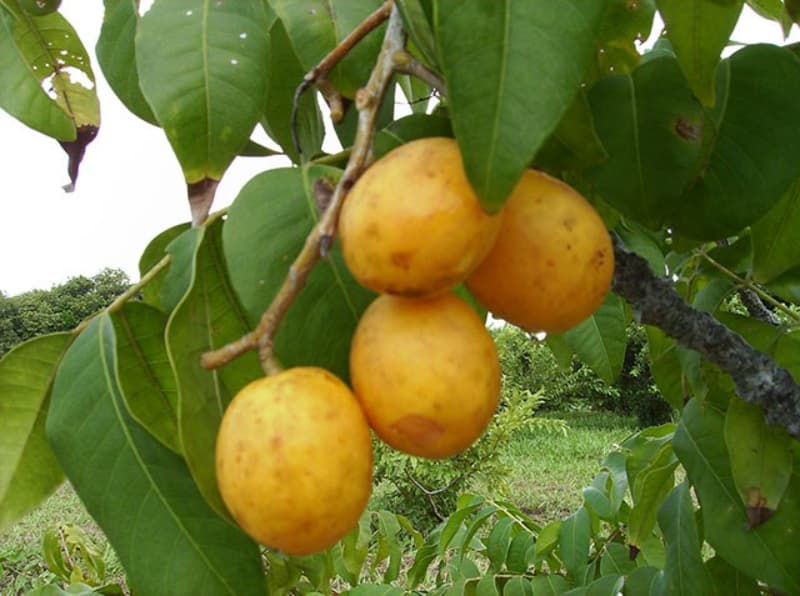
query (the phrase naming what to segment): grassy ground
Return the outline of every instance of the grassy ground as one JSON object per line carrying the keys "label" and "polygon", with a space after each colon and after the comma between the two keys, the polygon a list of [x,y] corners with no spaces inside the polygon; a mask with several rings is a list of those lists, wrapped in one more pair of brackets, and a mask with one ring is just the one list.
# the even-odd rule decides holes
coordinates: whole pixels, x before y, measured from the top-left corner
{"label": "grassy ground", "polygon": [[[584,412],[553,414],[567,421],[571,430],[564,436],[520,432],[503,455],[513,470],[508,479],[508,497],[540,523],[564,516],[575,510],[582,502],[581,489],[589,483],[598,470],[602,457],[634,430],[633,421],[605,413]],[[15,596],[55,580],[55,576],[48,571],[41,554],[41,540],[43,528],[64,523],[72,523],[86,530],[106,552],[107,575],[112,578],[119,578],[122,573],[116,558],[70,486],[66,483],[40,507],[0,536],[0,596]],[[489,496],[494,495],[496,486],[472,486],[473,491]]]}

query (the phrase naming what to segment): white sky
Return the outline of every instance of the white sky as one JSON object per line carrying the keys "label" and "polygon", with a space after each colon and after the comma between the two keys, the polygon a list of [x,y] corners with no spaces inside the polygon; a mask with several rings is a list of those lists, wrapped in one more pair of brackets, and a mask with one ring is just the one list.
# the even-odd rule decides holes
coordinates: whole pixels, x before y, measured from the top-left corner
{"label": "white sky", "polygon": [[[93,275],[105,267],[122,268],[134,280],[138,279],[137,260],[150,239],[166,228],[188,220],[184,183],[180,168],[162,131],[141,121],[126,110],[109,89],[95,64],[102,116],[100,134],[88,148],[75,193],[65,194],[60,187],[68,181],[66,155],[55,141],[29,129],[0,110],[0,290],[11,296],[35,288],[46,289],[75,275]],[[286,164],[281,158],[241,158],[234,162],[218,188],[215,209],[230,204],[241,186],[259,171]],[[77,30],[92,55],[102,20],[102,3],[83,0],[64,0],[61,10]],[[747,9],[732,38],[738,41],[784,43],[779,26],[756,16]],[[789,41],[800,41],[800,35],[795,27]]]}

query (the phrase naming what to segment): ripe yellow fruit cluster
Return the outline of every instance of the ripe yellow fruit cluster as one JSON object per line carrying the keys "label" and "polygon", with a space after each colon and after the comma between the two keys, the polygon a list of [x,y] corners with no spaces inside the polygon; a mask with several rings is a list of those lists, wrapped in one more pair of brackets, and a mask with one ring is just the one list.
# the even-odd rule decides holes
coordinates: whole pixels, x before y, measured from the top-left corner
{"label": "ripe yellow fruit cluster", "polygon": [[608,290],[613,270],[613,254],[607,229],[590,204],[568,185],[535,171],[526,171],[500,214],[486,215],[467,181],[457,144],[450,138],[429,138],[404,144],[373,164],[354,186],[341,213],[339,232],[345,261],[358,282],[382,294],[365,310],[352,339],[350,358],[352,392],[341,380],[319,368],[297,368],[251,383],[232,401],[222,421],[217,444],[217,476],[222,496],[235,520],[257,541],[292,554],[307,554],[331,546],[356,524],[368,501],[372,480],[371,428],[383,441],[404,453],[431,458],[444,458],[465,450],[481,436],[496,410],[500,393],[500,367],[493,341],[477,312],[450,291],[463,281],[481,304],[496,315],[532,331],[562,331],[580,322],[599,306]]}

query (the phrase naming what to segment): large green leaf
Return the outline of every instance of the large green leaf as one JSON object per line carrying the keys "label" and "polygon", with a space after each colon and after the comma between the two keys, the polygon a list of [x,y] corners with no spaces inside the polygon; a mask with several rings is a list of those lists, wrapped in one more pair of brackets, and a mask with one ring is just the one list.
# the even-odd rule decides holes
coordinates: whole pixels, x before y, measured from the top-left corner
{"label": "large green leaf", "polygon": [[795,232],[800,224],[800,178],[798,178],[780,201],[771,208],[767,214],[751,226],[753,253],[753,278],[760,283],[767,283],[800,264],[800,243],[796,241]]}
{"label": "large green leaf", "polygon": [[633,506],[628,517],[629,535],[629,543],[640,548],[649,538],[655,526],[658,512],[662,503],[674,486],[674,472],[678,464],[670,443],[664,443],[661,447],[640,471],[635,476],[635,481],[632,486]]}
{"label": "large green leaf", "polygon": [[136,60],[142,91],[168,138],[181,165],[187,184],[195,184],[207,179],[218,180],[247,141],[263,110],[267,88],[269,67],[269,45],[267,21],[262,0],[239,0],[235,2],[219,2],[208,0],[157,0],[141,18],[136,38]]}
{"label": "large green leaf", "polygon": [[[173,226],[160,233],[149,242],[141,256],[138,265],[140,275],[144,276],[167,255],[168,246],[179,236],[189,229],[189,223]],[[170,269],[181,267],[180,263],[170,263],[170,266],[163,270],[142,288],[141,292],[143,301],[164,310],[171,310],[183,294],[185,287],[174,299],[174,303],[170,305],[162,303],[162,288],[169,274]]]}
{"label": "large green leaf", "polygon": [[465,0],[460,2],[435,1],[435,27],[440,60],[448,91],[448,104],[468,177],[486,210],[492,212],[499,210],[538,150],[554,130],[574,98],[594,53],[596,35],[606,8],[606,1],[552,0],[545,2],[516,2],[512,0]]}
{"label": "large green leaf", "polygon": [[713,582],[715,596],[759,596],[761,593],[756,582],[743,574],[737,569],[729,564],[722,558],[716,556],[706,562],[706,566]]}
{"label": "large green leaf", "polygon": [[[262,123],[270,137],[277,142],[294,163],[300,163],[300,158],[294,146],[291,129],[291,117],[293,106],[295,89],[303,79],[305,72],[296,55],[281,21],[276,21],[270,32],[271,54],[271,70],[267,100]],[[320,151],[324,135],[324,128],[316,94],[313,90],[309,90],[300,98],[297,114],[297,132],[303,155],[307,159],[312,157]]]}
{"label": "large green leaf", "polygon": [[45,438],[45,418],[52,382],[63,354],[70,342],[71,334],[62,333],[42,336],[17,346],[0,360],[0,532],[37,505],[56,488],[63,479],[63,474],[55,457]]}
{"label": "large green leaf", "polygon": [[775,589],[789,593],[800,592],[800,568],[797,564],[796,537],[800,531],[800,476],[796,468],[784,497],[774,516],[756,529],[748,529],[745,507],[738,494],[731,471],[728,452],[724,439],[724,417],[709,406],[705,410],[697,400],[693,400],[686,406],[672,444],[694,487],[703,510],[709,514],[703,516],[705,540],[715,549],[716,554],[751,577],[765,582]]}
{"label": "large green leaf", "polygon": [[[226,261],[232,283],[246,311],[251,324],[255,325],[285,280],[290,266],[301,250],[306,237],[318,218],[318,208],[313,196],[314,182],[321,177],[335,180],[341,172],[332,168],[315,166],[310,168],[278,169],[261,173],[246,184],[230,208],[223,232]],[[284,366],[315,365],[324,367],[344,378],[348,378],[348,359],[350,340],[360,315],[375,295],[355,283],[344,263],[337,244],[329,256],[317,264],[300,293],[283,320],[276,337],[276,353]]]}
{"label": "large green leaf", "polygon": [[[693,596],[697,594],[708,594],[710,590],[710,577],[704,564],[701,552],[702,541],[699,536],[692,499],[688,484],[684,481],[672,490],[658,513],[658,522],[663,534],[667,549],[664,575],[657,593],[670,596]],[[711,510],[710,515],[717,513]]]}
{"label": "large green leaf", "polygon": [[578,325],[563,334],[566,341],[578,357],[608,383],[613,383],[621,371],[624,360],[627,342],[626,329],[626,315],[623,301],[615,294],[609,293],[604,302],[595,313]]}
{"label": "large green leaf", "polygon": [[696,172],[701,156],[701,143],[705,117],[699,103],[695,100],[675,59],[669,56],[647,61],[629,75],[608,76],[600,80],[589,92],[596,130],[609,156],[606,162],[587,171],[587,177],[604,199],[624,214],[656,229],[660,226]]}
{"label": "large green leaf", "polygon": [[[307,72],[313,68],[340,42],[368,16],[382,4],[382,0],[363,0],[356,2],[352,0],[269,0],[285,27],[303,69]],[[330,73],[328,78],[345,97],[353,98],[357,89],[365,85],[380,49],[383,27],[366,36]]]}
{"label": "large green leaf", "polygon": [[98,62],[109,85],[120,100],[133,114],[152,124],[157,125],[157,121],[140,88],[135,56],[135,39],[139,17],[138,6],[140,0],[104,0],[105,14],[99,37],[96,46],[96,51]]}
{"label": "large green leaf", "polygon": [[[99,126],[100,115],[90,58],[76,32],[60,13],[55,12],[46,16],[34,17],[19,9],[12,13],[6,5],[0,5],[0,107],[28,126],[61,141],[73,141],[77,134],[77,128],[85,126]],[[73,80],[71,73],[82,75]],[[90,87],[80,80],[88,80]]]}
{"label": "large green leaf", "polygon": [[180,454],[181,449],[177,423],[177,388],[175,378],[170,367],[164,336],[168,316],[158,309],[141,302],[129,302],[111,316],[117,340],[116,347],[117,379],[131,416],[165,446]]}
{"label": "large green leaf", "polygon": [[183,461],[156,441],[128,415],[114,375],[115,343],[113,324],[106,314],[91,323],[65,355],[55,380],[46,429],[48,437],[63,468],[87,509],[105,533],[124,567],[130,589],[141,594],[168,594],[177,589],[186,594],[229,594],[238,596],[264,594],[264,580],[259,549],[243,533],[217,515],[203,501]]}
{"label": "large green leaf", "polygon": [[673,229],[690,238],[714,240],[735,234],[761,217],[784,195],[800,173],[800,135],[795,134],[795,124],[800,121],[800,102],[795,101],[800,94],[800,60],[787,49],[768,45],[753,45],[744,48],[722,63],[718,73],[718,89],[721,89],[713,117],[718,121],[718,129],[704,167],[685,193],[672,221]]}
{"label": "large green leaf", "polygon": [[769,425],[765,422],[762,411],[758,406],[739,399],[732,399],[727,411],[725,421],[725,439],[730,455],[730,464],[735,484],[743,501],[751,515],[750,524],[756,525],[760,524],[760,516],[767,511],[774,511],[782,499],[791,478],[793,466],[790,438],[785,429]]}
{"label": "large green leaf", "polygon": [[745,0],[724,1],[714,0],[657,0],[657,6],[666,26],[667,34],[683,71],[694,93],[705,105],[713,105],[715,100],[715,75],[722,51],[728,43],[730,36],[737,22]]}
{"label": "large green leaf", "polygon": [[650,360],[650,368],[652,376],[663,397],[673,408],[682,409],[687,392],[685,381],[678,352],[682,350],[673,339],[669,337],[659,328],[648,326],[646,328],[648,339],[648,353]]}
{"label": "large green leaf", "polygon": [[226,511],[217,487],[214,452],[218,427],[227,405],[240,389],[263,374],[255,352],[249,352],[217,370],[207,371],[201,367],[200,358],[204,352],[220,348],[250,331],[249,325],[227,277],[222,249],[222,219],[218,218],[198,230],[198,241],[190,267],[191,279],[188,290],[169,318],[166,330],[167,352],[178,383],[177,420],[183,455],[201,493],[216,511],[224,515]]}

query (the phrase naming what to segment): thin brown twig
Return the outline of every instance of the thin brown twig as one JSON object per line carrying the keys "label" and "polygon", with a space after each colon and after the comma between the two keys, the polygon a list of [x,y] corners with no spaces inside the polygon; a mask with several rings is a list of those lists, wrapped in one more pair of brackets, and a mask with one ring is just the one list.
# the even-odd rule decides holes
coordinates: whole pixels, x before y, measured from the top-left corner
{"label": "thin brown twig", "polygon": [[[303,156],[302,149],[297,131],[297,120],[299,101],[305,91],[315,84],[319,85],[320,80],[325,80],[330,71],[367,35],[389,18],[393,5],[393,0],[386,0],[382,6],[368,16],[311,70],[304,77],[302,81],[295,91],[291,116],[291,130],[293,142],[298,155]],[[330,99],[329,95],[333,86],[327,80],[323,89],[326,99]],[[335,96],[341,97],[337,91]]]}
{"label": "thin brown twig", "polygon": [[393,57],[395,64],[395,70],[401,73],[413,76],[419,79],[436,90],[442,96],[447,96],[447,89],[444,80],[436,73],[429,69],[406,50],[400,50]]}
{"label": "thin brown twig", "polygon": [[291,266],[286,279],[254,330],[241,338],[215,351],[202,354],[201,363],[205,369],[216,369],[249,350],[258,348],[263,370],[269,375],[280,369],[273,352],[273,338],[281,321],[305,283],[309,274],[319,259],[326,256],[332,242],[344,198],[364,169],[371,155],[371,148],[375,133],[378,110],[394,73],[392,56],[405,45],[405,36],[399,11],[392,8],[382,48],[366,87],[358,91],[356,103],[359,113],[357,132],[350,158],[342,176],[335,188],[329,204],[322,217],[309,234],[301,251]]}

